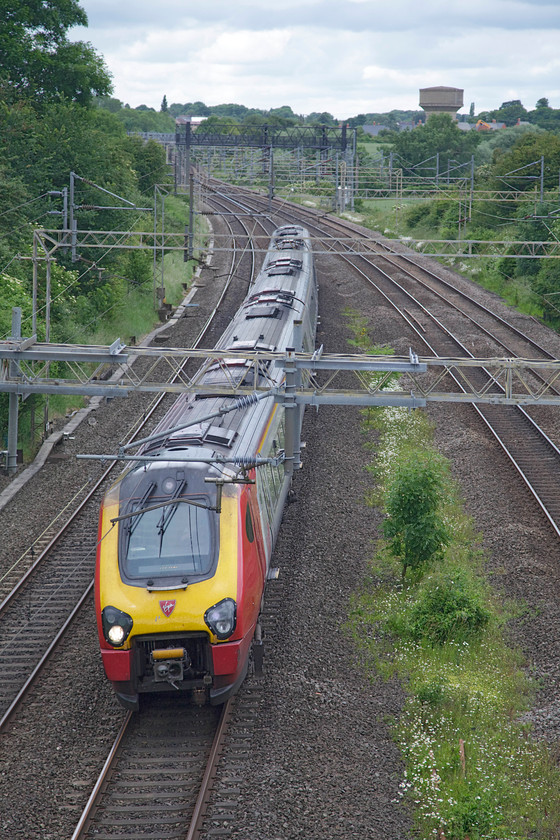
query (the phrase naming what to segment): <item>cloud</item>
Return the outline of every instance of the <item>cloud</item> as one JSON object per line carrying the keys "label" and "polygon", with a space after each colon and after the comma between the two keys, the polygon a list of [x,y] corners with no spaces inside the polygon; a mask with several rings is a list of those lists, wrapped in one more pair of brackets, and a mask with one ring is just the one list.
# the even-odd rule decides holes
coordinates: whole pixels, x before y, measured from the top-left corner
{"label": "cloud", "polygon": [[90,41],[105,58],[115,80],[115,95],[133,106],[142,103],[158,108],[164,92],[169,102],[203,101],[211,105],[230,100],[252,107],[270,108],[289,103],[297,114],[328,110],[339,118],[396,108],[418,108],[418,88],[439,84],[465,88],[465,102],[475,101],[478,110],[494,108],[507,99],[520,98],[529,109],[543,95],[557,108],[558,89],[560,6],[556,0],[472,0],[468,3],[457,0],[393,0],[392,4],[373,0],[255,0],[164,0],[158,4],[147,0],[81,0],[90,22],[89,28],[72,30],[72,37]]}
{"label": "cloud", "polygon": [[241,65],[273,62],[284,55],[291,38],[290,32],[286,30],[271,30],[257,35],[253,32],[245,30],[246,31],[226,32],[220,33],[210,45],[198,51],[197,59],[206,63],[215,64],[241,64]]}

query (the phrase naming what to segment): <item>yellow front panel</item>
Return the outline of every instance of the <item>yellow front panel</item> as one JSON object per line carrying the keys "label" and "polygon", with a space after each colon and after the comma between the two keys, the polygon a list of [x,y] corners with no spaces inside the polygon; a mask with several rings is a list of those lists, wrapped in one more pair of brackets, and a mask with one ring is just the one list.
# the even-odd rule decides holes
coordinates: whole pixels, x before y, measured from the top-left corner
{"label": "yellow front panel", "polygon": [[[222,500],[222,510],[219,516],[219,556],[215,574],[212,578],[196,583],[190,584],[186,590],[156,591],[148,592],[145,588],[127,585],[122,582],[118,566],[118,527],[111,527],[110,520],[119,514],[118,503],[104,508],[102,533],[107,535],[102,541],[100,550],[99,585],[101,610],[109,604],[129,614],[133,620],[133,628],[130,636],[123,648],[129,648],[132,636],[151,634],[155,632],[209,631],[204,621],[204,615],[207,609],[228,596],[237,601],[238,555],[238,503],[236,491],[229,496],[224,489]],[[160,601],[177,601],[173,610],[168,618],[160,607]]]}

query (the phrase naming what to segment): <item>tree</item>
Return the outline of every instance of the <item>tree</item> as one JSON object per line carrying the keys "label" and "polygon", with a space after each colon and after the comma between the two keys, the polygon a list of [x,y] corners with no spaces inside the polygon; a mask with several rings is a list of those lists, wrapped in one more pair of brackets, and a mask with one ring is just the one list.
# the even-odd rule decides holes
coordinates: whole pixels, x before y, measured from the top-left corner
{"label": "tree", "polygon": [[211,132],[212,131],[218,134],[225,130],[229,133],[230,129],[239,125],[238,121],[232,117],[224,117],[213,114],[201,122],[201,123],[198,129],[199,133]]}
{"label": "tree", "polygon": [[163,98],[160,109],[161,112],[166,113],[168,112],[168,105],[166,95],[164,95]]}
{"label": "tree", "polygon": [[510,149],[526,134],[539,134],[544,131],[536,125],[517,125],[497,131],[480,132],[480,141],[475,153],[475,161],[478,166],[485,164],[490,164]]}
{"label": "tree", "polygon": [[305,118],[305,124],[319,124],[329,126],[335,126],[339,124],[334,119],[333,115],[327,112],[317,113],[319,112],[313,112]]}
{"label": "tree", "polygon": [[427,121],[425,125],[419,126],[410,131],[402,131],[393,135],[395,151],[399,154],[405,164],[415,166],[439,154],[440,172],[444,170],[450,161],[465,163],[470,159],[481,138],[478,132],[474,131],[463,132],[458,127],[455,121],[447,114],[433,114]]}
{"label": "tree", "polygon": [[277,117],[288,122],[293,121],[297,121],[298,119],[297,115],[293,111],[291,107],[287,105],[276,108],[270,109],[269,114],[273,116]]}
{"label": "tree", "polygon": [[192,103],[187,103],[183,104],[177,103],[172,103],[169,107],[169,113],[174,117],[185,115],[198,116],[209,116],[211,112],[210,108],[200,101]]}
{"label": "tree", "polygon": [[152,195],[155,184],[169,182],[169,175],[165,152],[163,146],[151,139],[146,143],[138,136],[127,137],[127,149],[133,157],[134,161],[133,165],[138,181],[138,186],[142,193]]}
{"label": "tree", "polygon": [[94,104],[112,113],[118,113],[123,107],[123,103],[119,99],[111,97],[95,97]]}
{"label": "tree", "polygon": [[224,103],[210,108],[211,114],[213,116],[232,118],[239,122],[251,113],[259,113],[258,109],[249,109],[248,107],[234,103]]}
{"label": "tree", "polygon": [[33,99],[36,103],[68,99],[87,106],[95,94],[104,96],[112,91],[111,79],[103,60],[87,42],[69,42],[67,35],[67,30],[76,25],[87,25],[87,16],[76,0],[25,0],[25,2],[14,2],[0,16],[0,76],[14,101],[21,98]]}
{"label": "tree", "polygon": [[407,569],[419,570],[433,560],[441,557],[445,546],[449,543],[450,536],[439,510],[442,503],[444,490],[442,462],[428,454],[416,454],[413,460],[403,459],[397,469],[395,478],[386,495],[386,508],[388,516],[383,525],[384,534],[390,540],[389,548],[394,557],[398,558],[402,565],[402,576],[404,580]]}
{"label": "tree", "polygon": [[137,108],[123,108],[115,114],[122,123],[127,131],[148,132],[156,132],[169,133],[175,131],[175,123],[169,112],[165,113],[156,111],[145,106],[140,106]]}
{"label": "tree", "polygon": [[560,129],[560,109],[554,109],[549,106],[549,101],[546,97],[542,97],[537,102],[534,110],[528,113],[528,120],[532,123],[546,130],[554,131]]}
{"label": "tree", "polygon": [[[496,176],[507,176],[506,180],[516,188],[523,191],[536,188],[540,181],[540,159],[544,156],[544,185],[547,190],[557,187],[560,164],[560,138],[557,134],[550,132],[529,132],[522,135],[509,151],[496,159],[494,168]],[[499,178],[496,184],[497,188],[503,188],[503,179]],[[507,175],[515,171],[515,176]]]}
{"label": "tree", "polygon": [[[560,267],[556,259],[542,259],[544,260],[534,261],[540,263],[537,276],[533,278],[532,284],[532,288],[538,299],[539,304],[542,308],[544,319],[550,323],[557,324],[560,322]],[[557,238],[560,231],[560,227],[558,223],[550,225],[554,232],[553,235]]]}
{"label": "tree", "polygon": [[513,126],[520,120],[527,120],[528,113],[522,104],[520,100],[511,100],[503,103],[497,111],[493,112],[493,117],[499,122],[504,122],[508,126]]}

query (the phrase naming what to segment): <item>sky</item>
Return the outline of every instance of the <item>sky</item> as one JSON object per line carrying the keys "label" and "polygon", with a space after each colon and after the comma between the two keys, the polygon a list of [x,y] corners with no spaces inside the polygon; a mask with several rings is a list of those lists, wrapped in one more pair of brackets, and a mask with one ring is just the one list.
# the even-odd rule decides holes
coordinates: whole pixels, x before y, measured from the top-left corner
{"label": "sky", "polygon": [[529,111],[541,97],[548,97],[551,107],[560,108],[560,0],[79,0],[89,19],[89,27],[76,27],[68,32],[71,40],[87,40],[105,60],[114,82],[114,96],[134,108],[142,103],[159,111],[164,94],[169,104],[201,101],[208,105],[235,103],[266,110],[289,104],[297,115],[327,111],[340,120],[363,113],[381,113],[396,109],[418,109],[419,88],[443,85],[464,89],[464,114],[474,101],[475,113],[500,107],[501,102],[519,98]]}

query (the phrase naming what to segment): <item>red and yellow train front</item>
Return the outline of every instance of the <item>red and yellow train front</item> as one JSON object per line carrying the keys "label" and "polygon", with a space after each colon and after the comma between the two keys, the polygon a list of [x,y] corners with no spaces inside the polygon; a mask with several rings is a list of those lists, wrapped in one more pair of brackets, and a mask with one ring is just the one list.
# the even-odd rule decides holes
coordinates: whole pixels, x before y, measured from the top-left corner
{"label": "red and yellow train front", "polygon": [[166,691],[189,691],[195,703],[222,703],[236,690],[246,674],[251,644],[261,605],[265,576],[265,565],[257,515],[253,513],[253,485],[226,484],[221,493],[221,511],[214,510],[220,495],[215,485],[203,483],[208,466],[186,470],[169,462],[153,468],[143,467],[125,475],[106,495],[101,509],[95,583],[95,600],[101,652],[105,671],[123,705],[137,709],[139,694]]}

